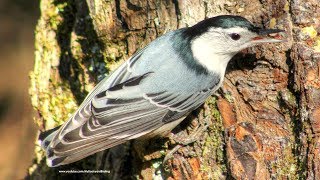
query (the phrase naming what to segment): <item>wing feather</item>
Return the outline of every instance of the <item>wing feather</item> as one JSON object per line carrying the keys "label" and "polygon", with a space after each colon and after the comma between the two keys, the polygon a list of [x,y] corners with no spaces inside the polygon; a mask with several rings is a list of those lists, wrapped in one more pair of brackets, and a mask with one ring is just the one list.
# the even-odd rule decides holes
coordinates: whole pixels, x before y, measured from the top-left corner
{"label": "wing feather", "polygon": [[138,64],[138,60],[142,55],[144,51],[140,51],[119,68],[108,78],[103,79],[86,98],[72,118],[59,129],[54,136],[52,142],[47,146],[48,163],[52,166],[71,163],[97,152],[114,146],[149,133],[161,127],[166,123],[173,121],[185,116],[190,112],[200,106],[211,93],[212,89],[205,89],[197,92],[191,91],[172,91],[171,89],[149,90],[146,85],[152,84],[152,78],[147,78],[153,75],[153,72],[145,72],[138,75],[134,70],[134,65]]}

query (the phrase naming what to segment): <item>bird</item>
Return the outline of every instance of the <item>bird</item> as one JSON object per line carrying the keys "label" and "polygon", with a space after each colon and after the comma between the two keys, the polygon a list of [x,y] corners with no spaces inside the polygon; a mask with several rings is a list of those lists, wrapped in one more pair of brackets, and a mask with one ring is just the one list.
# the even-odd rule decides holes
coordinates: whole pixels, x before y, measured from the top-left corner
{"label": "bird", "polygon": [[254,25],[244,17],[233,15],[221,15],[205,19],[192,26],[178,29],[167,33],[157,38],[133,55],[108,76],[101,80],[87,96],[79,107],[65,123],[53,129],[43,132],[39,136],[41,146],[46,152],[46,162],[50,168],[75,162],[95,153],[137,138],[150,138],[167,134],[183,120],[190,113],[202,105],[208,97],[212,95],[222,84],[227,66],[232,57],[242,50],[257,45],[265,43],[278,43],[285,41],[279,34],[284,30],[261,28]]}

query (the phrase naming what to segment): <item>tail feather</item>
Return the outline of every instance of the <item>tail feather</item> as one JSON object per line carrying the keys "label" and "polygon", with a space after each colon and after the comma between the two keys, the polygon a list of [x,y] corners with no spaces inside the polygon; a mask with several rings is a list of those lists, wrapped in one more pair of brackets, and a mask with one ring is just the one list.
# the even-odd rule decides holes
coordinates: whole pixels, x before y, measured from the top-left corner
{"label": "tail feather", "polygon": [[42,132],[40,134],[38,138],[39,143],[44,150],[46,150],[48,146],[56,134],[58,130],[61,126],[57,126],[59,127],[56,127],[52,129]]}
{"label": "tail feather", "polygon": [[[69,164],[82,159],[100,151],[110,148],[123,143],[126,141],[124,140],[108,140],[110,141],[106,141],[97,145],[92,145],[94,146],[84,148],[84,149],[79,152],[75,152],[69,156],[55,156],[57,155],[49,156],[47,158],[47,165],[50,167],[56,167],[62,165]],[[48,148],[50,152],[50,149],[52,152],[52,149]]]}

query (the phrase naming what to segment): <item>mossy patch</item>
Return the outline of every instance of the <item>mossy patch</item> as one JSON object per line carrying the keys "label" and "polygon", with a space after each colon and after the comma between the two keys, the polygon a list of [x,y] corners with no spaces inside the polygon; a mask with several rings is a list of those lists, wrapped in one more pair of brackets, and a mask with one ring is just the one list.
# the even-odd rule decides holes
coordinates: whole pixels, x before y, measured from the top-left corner
{"label": "mossy patch", "polygon": [[202,147],[202,158],[207,160],[201,163],[201,169],[206,175],[210,179],[219,179],[223,177],[227,172],[225,151],[224,148],[224,128],[222,122],[222,118],[220,113],[217,108],[217,99],[214,97],[210,97],[206,102],[205,108],[209,108],[209,111],[205,111],[204,116],[212,121],[212,123],[208,129],[208,136],[206,137],[204,145]]}
{"label": "mossy patch", "polygon": [[270,167],[275,171],[273,171],[274,173],[270,176],[276,179],[299,179],[303,176],[300,174],[298,174],[298,170],[299,168],[297,165],[297,160],[293,153],[292,152],[292,148],[290,144],[288,144],[284,149],[281,155],[279,155],[277,159],[271,163]]}

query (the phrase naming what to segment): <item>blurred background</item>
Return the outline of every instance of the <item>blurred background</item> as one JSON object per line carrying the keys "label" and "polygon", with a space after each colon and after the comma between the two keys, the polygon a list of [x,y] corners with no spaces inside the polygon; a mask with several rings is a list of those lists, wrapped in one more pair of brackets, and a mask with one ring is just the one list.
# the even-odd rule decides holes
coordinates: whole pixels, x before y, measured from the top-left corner
{"label": "blurred background", "polygon": [[27,169],[31,164],[33,157],[33,151],[37,128],[33,122],[33,113],[28,92],[29,84],[29,72],[33,69],[34,55],[34,30],[39,14],[39,1],[29,0],[0,0],[0,154],[0,179],[23,179],[27,172]]}

